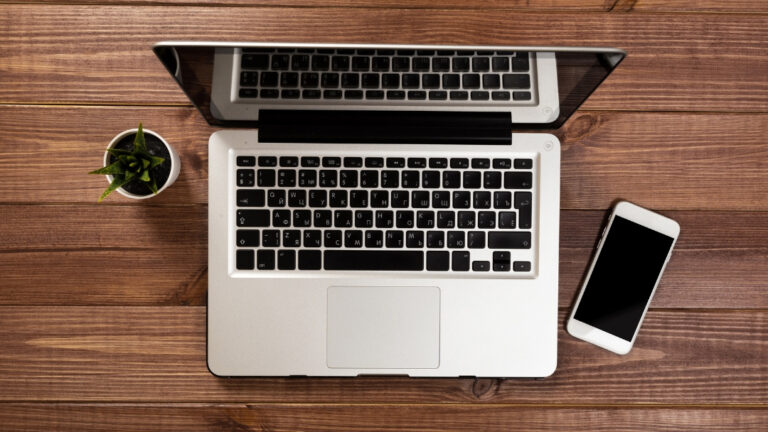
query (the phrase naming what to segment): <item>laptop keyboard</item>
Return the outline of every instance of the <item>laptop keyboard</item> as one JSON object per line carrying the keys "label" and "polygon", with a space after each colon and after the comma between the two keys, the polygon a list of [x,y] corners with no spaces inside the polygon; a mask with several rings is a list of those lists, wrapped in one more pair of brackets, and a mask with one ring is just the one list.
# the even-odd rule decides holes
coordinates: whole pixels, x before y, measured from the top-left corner
{"label": "laptop keyboard", "polygon": [[435,157],[430,155],[405,157],[335,156],[267,155],[237,155],[234,170],[236,189],[235,267],[239,270],[269,271],[288,270],[329,270],[461,272],[523,274],[532,272],[534,231],[535,155],[522,155],[514,157]]}
{"label": "laptop keyboard", "polygon": [[533,98],[532,69],[532,58],[529,52],[453,50],[318,49],[283,49],[252,48],[241,50],[239,96],[243,100],[259,100],[346,101],[361,103],[380,103],[385,100],[428,105],[459,101],[495,105],[530,104]]}

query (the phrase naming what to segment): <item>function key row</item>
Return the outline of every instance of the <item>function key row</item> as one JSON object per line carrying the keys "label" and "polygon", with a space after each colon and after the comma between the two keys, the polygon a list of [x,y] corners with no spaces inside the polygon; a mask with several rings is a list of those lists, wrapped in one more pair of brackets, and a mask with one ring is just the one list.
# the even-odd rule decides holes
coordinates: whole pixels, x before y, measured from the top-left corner
{"label": "function key row", "polygon": [[531,91],[495,91],[477,90],[473,91],[457,90],[453,91],[437,90],[430,91],[416,90],[407,91],[403,90],[353,90],[287,89],[279,90],[275,88],[264,88],[260,89],[248,88],[241,88],[238,97],[251,99],[256,98],[264,99],[315,100],[355,100],[380,101],[384,99],[402,101],[444,101],[448,100],[457,101],[481,101],[504,102],[512,101],[521,102],[530,101],[532,97]]}
{"label": "function key row", "polygon": [[441,169],[445,168],[460,169],[468,168],[479,169],[509,169],[513,167],[517,169],[532,169],[534,160],[526,158],[517,158],[513,160],[509,158],[453,158],[391,157],[387,158],[379,157],[319,157],[307,156],[303,157],[289,156],[238,156],[236,160],[237,166],[246,167],[252,167],[257,165],[261,167],[277,167],[279,162],[279,167],[320,167],[335,168],[339,167],[352,168],[421,168]]}

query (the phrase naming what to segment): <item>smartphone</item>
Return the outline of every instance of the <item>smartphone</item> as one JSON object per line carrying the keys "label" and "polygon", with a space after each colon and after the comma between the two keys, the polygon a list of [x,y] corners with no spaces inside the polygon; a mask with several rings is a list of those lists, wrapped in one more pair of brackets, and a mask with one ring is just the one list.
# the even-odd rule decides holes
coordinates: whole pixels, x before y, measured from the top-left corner
{"label": "smartphone", "polygon": [[573,336],[618,354],[627,354],[631,349],[677,239],[680,231],[679,224],[673,220],[628,202],[622,201],[615,206],[599,242],[595,256],[591,264],[567,324],[567,330]]}

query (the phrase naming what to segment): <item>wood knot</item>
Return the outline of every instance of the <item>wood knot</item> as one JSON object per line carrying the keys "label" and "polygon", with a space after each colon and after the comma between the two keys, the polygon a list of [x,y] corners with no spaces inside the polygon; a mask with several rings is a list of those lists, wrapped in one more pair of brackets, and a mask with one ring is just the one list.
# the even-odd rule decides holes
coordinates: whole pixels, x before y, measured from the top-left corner
{"label": "wood knot", "polygon": [[572,142],[581,140],[590,135],[598,128],[599,122],[597,115],[593,114],[582,114],[570,121],[567,126],[564,136],[566,142]]}
{"label": "wood knot", "polygon": [[477,378],[474,382],[472,387],[472,391],[474,395],[477,399],[484,400],[490,399],[492,397],[497,393],[500,384],[500,380],[496,379],[488,378]]}

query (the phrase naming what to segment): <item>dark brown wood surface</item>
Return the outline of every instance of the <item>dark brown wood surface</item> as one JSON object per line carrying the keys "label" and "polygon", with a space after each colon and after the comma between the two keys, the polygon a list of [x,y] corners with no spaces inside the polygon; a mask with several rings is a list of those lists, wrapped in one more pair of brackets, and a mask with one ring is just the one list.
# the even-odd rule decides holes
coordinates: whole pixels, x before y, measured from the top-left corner
{"label": "dark brown wood surface", "polygon": [[[0,0],[0,431],[60,430],[65,431],[248,431],[496,430],[571,431],[765,431],[768,423],[768,27],[768,3],[763,1],[665,0],[448,0],[441,2],[422,0],[51,0],[27,1]],[[559,357],[557,373],[544,380],[362,378],[348,379],[218,379],[205,368],[205,309],[207,282],[207,137],[213,132],[174,85],[150,51],[152,43],[164,39],[506,44],[616,46],[630,52],[625,62],[558,133],[562,143]],[[562,328],[611,202],[621,197],[655,209],[679,221],[683,232],[633,352],[620,357],[569,337]],[[85,173],[99,166],[105,145],[113,135],[140,122],[162,134],[182,155],[182,171],[178,183],[158,197],[139,203],[116,196],[95,204],[106,180]]]}

